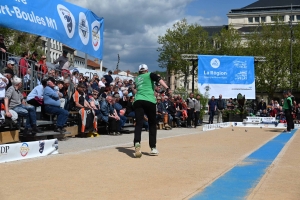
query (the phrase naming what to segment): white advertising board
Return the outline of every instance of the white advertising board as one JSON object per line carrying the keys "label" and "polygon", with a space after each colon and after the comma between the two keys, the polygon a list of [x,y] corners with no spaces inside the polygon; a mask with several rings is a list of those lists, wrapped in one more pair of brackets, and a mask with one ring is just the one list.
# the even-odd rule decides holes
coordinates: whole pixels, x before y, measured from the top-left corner
{"label": "white advertising board", "polygon": [[31,142],[24,142],[20,143],[6,144],[0,145],[0,163],[9,162],[13,161],[20,160],[45,156],[53,154],[58,154],[58,140],[56,139],[53,139],[49,140],[43,140]]}

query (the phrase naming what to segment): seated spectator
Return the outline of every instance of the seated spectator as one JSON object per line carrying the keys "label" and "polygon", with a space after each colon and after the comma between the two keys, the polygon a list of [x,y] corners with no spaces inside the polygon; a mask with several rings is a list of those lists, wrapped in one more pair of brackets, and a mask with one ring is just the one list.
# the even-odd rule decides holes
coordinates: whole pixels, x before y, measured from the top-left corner
{"label": "seated spectator", "polygon": [[50,69],[47,74],[44,75],[44,79],[48,79],[49,77],[53,77],[54,79],[55,75],[55,70],[54,69]]}
{"label": "seated spectator", "polygon": [[260,117],[268,117],[268,114],[266,109],[264,109],[260,115]]}
{"label": "seated spectator", "polygon": [[265,104],[264,99],[261,99],[261,100],[258,105],[258,110],[263,111],[263,110],[267,109],[266,102]]}
{"label": "seated spectator", "polygon": [[270,117],[275,117],[276,119],[277,115],[277,109],[275,109],[275,106],[272,106],[271,110],[269,114],[270,114]]}
{"label": "seated spectator", "polygon": [[18,115],[19,116],[18,120],[18,124],[20,127],[20,116],[26,118],[26,125],[22,135],[26,135],[30,134],[29,129],[30,127],[31,129],[32,127],[31,132],[34,136],[36,133],[42,133],[42,131],[37,128],[36,119],[36,114],[35,107],[30,105],[25,105],[25,100],[24,102],[23,96],[19,89],[22,88],[22,79],[17,77],[14,77],[12,83],[14,84],[10,87],[9,87],[5,94],[5,98],[4,101],[5,105],[5,109],[7,117],[12,117],[12,115],[9,111],[9,109],[11,109],[15,111]]}
{"label": "seated spectator", "polygon": [[181,100],[177,98],[176,101],[175,105],[176,113],[175,117],[177,120],[176,119],[177,127],[181,127],[181,116],[183,116],[182,113],[183,109],[182,104],[180,101]]}
{"label": "seated spectator", "polygon": [[112,104],[113,98],[112,96],[107,96],[106,99],[102,100],[100,106],[100,113],[98,116],[100,119],[101,120],[108,124],[108,134],[116,136],[120,135],[119,130],[119,117],[115,115],[114,110],[114,108]]}
{"label": "seated spectator", "polygon": [[64,109],[68,110],[69,108],[69,96],[68,92],[70,84],[70,79],[68,78],[69,79],[64,79],[62,88],[59,89],[60,93],[62,94],[62,98],[65,100],[65,104]]}
{"label": "seated spectator", "polygon": [[170,111],[169,109],[171,108],[169,108],[171,105],[169,99],[169,97],[168,96],[164,96],[163,98],[162,96],[162,102],[164,105],[164,109],[165,107],[166,112],[168,115],[168,123],[170,127],[172,124],[173,118],[173,114],[175,114],[175,108],[173,105]]}
{"label": "seated spectator", "polygon": [[116,94],[112,97],[114,97],[114,107],[120,119],[119,121],[120,125],[119,127],[119,131],[121,131],[121,130],[124,126],[127,120],[127,116],[126,118],[125,116],[120,114],[120,111],[123,109],[120,103],[119,104],[120,98],[119,94]]}
{"label": "seated spectator", "polygon": [[35,87],[27,96],[27,103],[35,107],[38,107],[42,105],[43,103],[43,97],[44,89],[47,85],[47,80],[42,80],[42,84]]}
{"label": "seated spectator", "polygon": [[127,117],[131,117],[135,118],[134,105],[133,107],[134,100],[134,96],[130,96],[129,99],[128,103],[127,104],[125,114]]}
{"label": "seated spectator", "polygon": [[105,77],[102,77],[100,81],[99,82],[98,86],[99,88],[106,87],[105,85],[106,83]]}
{"label": "seated spectator", "polygon": [[55,88],[55,80],[53,77],[49,77],[47,81],[47,86],[45,87],[43,96],[44,98],[45,112],[51,114],[57,115],[56,127],[53,131],[62,133],[66,132],[66,129],[64,129],[64,126],[67,121],[69,113],[69,112],[65,110],[60,107],[61,102],[60,101],[60,97],[59,90],[58,92]]}
{"label": "seated spectator", "polygon": [[47,85],[47,80],[42,80],[42,84],[37,86],[28,94],[27,99],[27,103],[35,107],[36,108],[40,106],[41,106],[41,113],[43,116],[45,112],[43,100],[44,89]]}
{"label": "seated spectator", "polygon": [[8,60],[7,62],[7,66],[2,69],[2,73],[6,73],[5,72],[6,69],[10,69],[13,71],[13,75],[12,78],[13,76],[18,74],[18,70],[15,65],[16,64],[15,61],[11,60]]}
{"label": "seated spectator", "polygon": [[128,91],[126,90],[124,91],[123,92],[123,97],[121,98],[120,99],[119,103],[121,104],[122,108],[126,108],[128,103],[129,98],[128,93]]}
{"label": "seated spectator", "polygon": [[227,109],[232,110],[233,110],[235,106],[234,105],[232,98],[230,98],[227,103]]}
{"label": "seated spectator", "polygon": [[85,91],[85,86],[83,83],[79,83],[77,87],[70,100],[70,107],[72,110],[79,111],[79,113],[81,117],[81,132],[83,133],[87,133],[88,138],[89,137],[98,137],[99,135],[97,132],[97,117],[96,117],[92,107],[90,105],[86,99],[85,96],[84,89]]}
{"label": "seated spectator", "polygon": [[165,116],[166,114],[169,118],[168,112],[167,114],[167,109],[166,109],[164,101],[164,97],[163,96],[160,100],[158,97],[157,104],[157,117],[161,116],[161,119],[163,119],[165,128],[170,129],[171,127],[169,126],[170,120],[168,117],[167,121],[164,120],[166,116]]}
{"label": "seated spectator", "polygon": [[7,78],[8,82],[5,89],[7,90],[11,85],[12,87],[12,83],[11,80],[14,76],[14,73],[12,69],[6,69],[4,72],[4,76]]}
{"label": "seated spectator", "polygon": [[[0,75],[0,109],[1,113],[0,120],[4,122],[6,114],[5,115],[4,101],[6,89],[6,87],[9,82],[7,78],[1,74]],[[10,109],[9,112],[10,112],[12,116],[11,119],[15,122],[18,118],[18,116],[16,112]]]}

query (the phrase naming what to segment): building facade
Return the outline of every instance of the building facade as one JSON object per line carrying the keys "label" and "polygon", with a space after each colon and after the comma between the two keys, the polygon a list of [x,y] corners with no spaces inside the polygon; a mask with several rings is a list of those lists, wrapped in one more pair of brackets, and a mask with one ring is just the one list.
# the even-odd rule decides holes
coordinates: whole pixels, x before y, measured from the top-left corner
{"label": "building facade", "polygon": [[[240,34],[246,34],[253,31],[253,27],[257,26],[262,23],[274,23],[278,20],[287,23],[300,23],[300,0],[259,0],[255,2],[242,8],[230,10],[228,14],[227,13],[228,21],[228,25],[216,26],[207,26],[203,28],[208,32],[209,36],[213,36],[216,33],[220,32],[224,28],[228,28],[229,24],[230,25],[239,30]],[[174,72],[167,72],[167,82],[171,89],[176,91],[176,89],[185,89],[187,94],[192,91],[192,75],[190,74],[186,81],[182,73],[174,74]],[[196,74],[194,83],[195,87],[195,91],[197,91],[198,82]],[[183,83],[188,82],[185,84]],[[183,86],[186,85],[186,87]]]}

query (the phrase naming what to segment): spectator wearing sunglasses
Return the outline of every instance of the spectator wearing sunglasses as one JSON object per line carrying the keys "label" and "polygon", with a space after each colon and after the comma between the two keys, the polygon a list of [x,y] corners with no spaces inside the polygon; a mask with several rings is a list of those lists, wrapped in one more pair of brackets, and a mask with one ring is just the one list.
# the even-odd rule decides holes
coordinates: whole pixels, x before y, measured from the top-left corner
{"label": "spectator wearing sunglasses", "polygon": [[4,73],[6,69],[11,69],[13,72],[14,73],[13,76],[18,74],[18,70],[15,66],[15,61],[11,60],[8,60],[6,64],[6,68],[5,66],[2,70],[2,73]]}

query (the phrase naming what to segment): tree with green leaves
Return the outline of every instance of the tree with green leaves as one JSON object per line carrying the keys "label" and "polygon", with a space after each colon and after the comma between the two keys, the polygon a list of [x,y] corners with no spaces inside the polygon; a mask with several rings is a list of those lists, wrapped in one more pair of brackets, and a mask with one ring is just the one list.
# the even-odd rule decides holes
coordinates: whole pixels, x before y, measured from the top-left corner
{"label": "tree with green leaves", "polygon": [[245,54],[253,56],[262,56],[266,58],[266,62],[260,62],[256,63],[255,71],[256,77],[256,88],[257,92],[266,92],[271,100],[275,92],[279,90],[286,89],[290,88],[290,84],[292,81],[293,75],[290,74],[290,30],[288,25],[278,21],[274,25],[268,24],[262,24],[254,29],[252,33],[248,35],[247,40],[245,44]]}
{"label": "tree with green leaves", "polygon": [[181,58],[181,54],[207,54],[211,49],[211,44],[209,41],[208,33],[198,24],[188,24],[187,20],[184,19],[174,24],[172,28],[167,29],[166,34],[158,37],[158,42],[161,46],[157,50],[159,53],[158,60],[160,68],[166,68],[169,72],[173,72],[175,74],[183,74],[185,79],[184,84],[184,88],[186,88],[188,77],[191,72],[195,72],[197,67],[197,62],[191,68],[191,62]]}
{"label": "tree with green leaves", "polygon": [[2,34],[5,38],[5,43],[8,49],[8,52],[13,54],[16,55],[20,55],[24,52],[28,51],[32,52],[35,51],[39,53],[40,55],[42,52],[41,48],[42,46],[42,41],[40,40],[40,36],[38,36],[30,34],[23,32],[16,31],[11,29],[0,27],[0,34]]}

